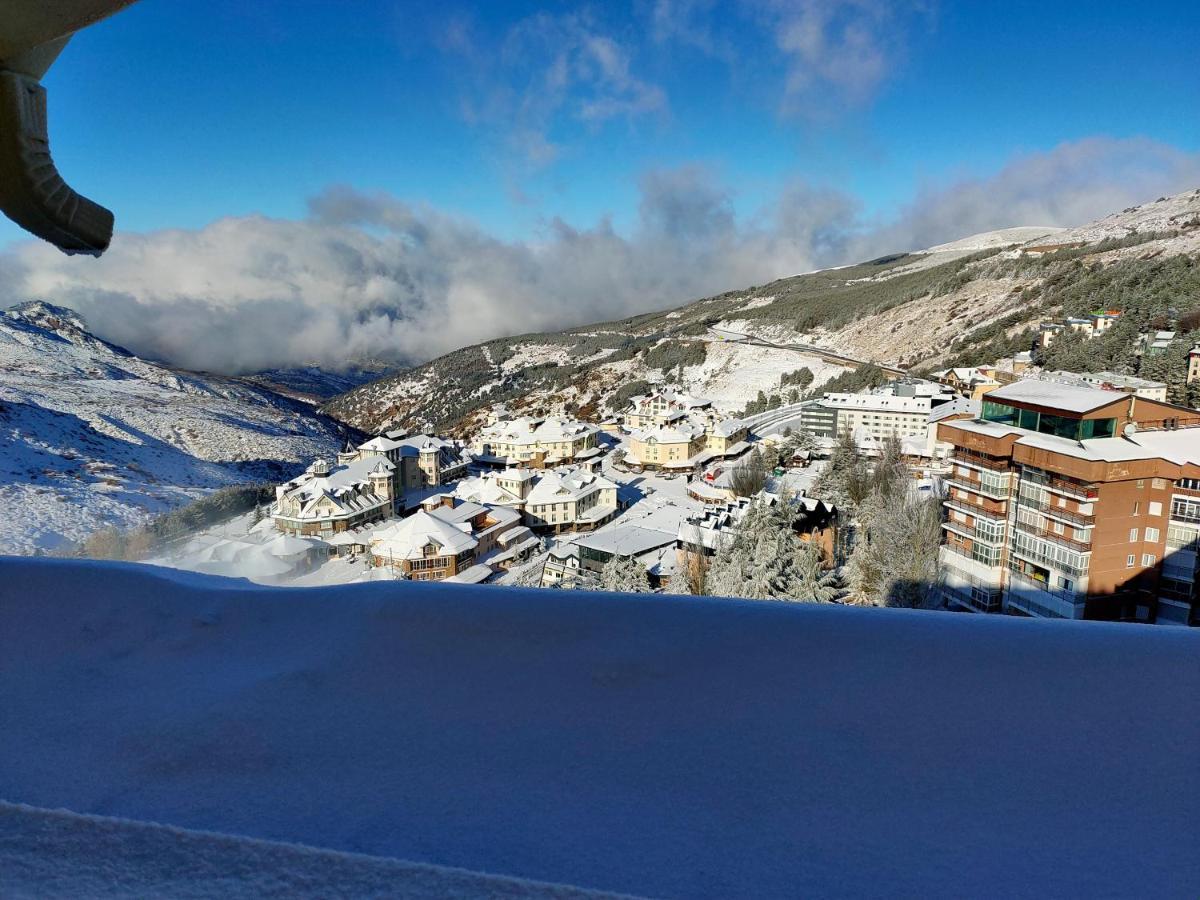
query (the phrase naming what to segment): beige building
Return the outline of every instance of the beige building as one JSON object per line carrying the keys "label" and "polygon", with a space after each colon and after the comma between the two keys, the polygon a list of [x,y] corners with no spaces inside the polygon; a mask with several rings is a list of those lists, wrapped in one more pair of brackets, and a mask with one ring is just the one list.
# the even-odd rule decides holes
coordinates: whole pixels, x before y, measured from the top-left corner
{"label": "beige building", "polygon": [[418,511],[375,533],[369,546],[375,565],[392,568],[399,577],[420,581],[439,580],[461,575],[497,550],[504,551],[500,538],[505,532],[520,526],[520,514],[508,508],[496,508],[459,500],[448,493],[426,499]]}
{"label": "beige building", "polygon": [[395,466],[388,459],[365,457],[332,467],[326,460],[318,459],[303,474],[276,488],[276,499],[270,511],[276,526],[283,533],[298,536],[331,537],[337,533],[392,516],[394,509]]}
{"label": "beige building", "polygon": [[665,388],[646,395],[632,398],[624,414],[625,425],[628,430],[645,430],[677,424],[685,420],[710,420],[716,417],[710,399],[695,396],[673,389]]}
{"label": "beige building", "polygon": [[673,425],[665,425],[643,430],[635,430],[631,435],[629,448],[625,457],[625,463],[632,468],[664,468],[689,469],[695,465],[699,456],[705,448],[706,434],[704,427],[686,421]]}
{"label": "beige building", "polygon": [[599,455],[599,428],[595,425],[560,416],[552,416],[547,418],[523,417],[512,419],[497,419],[486,424],[471,446],[475,455],[485,461],[511,466],[542,468]]}
{"label": "beige building", "polygon": [[541,475],[525,498],[524,521],[531,528],[557,532],[590,530],[609,522],[617,513],[617,484],[590,471],[578,470],[550,471]]}
{"label": "beige building", "polygon": [[730,419],[719,419],[712,415],[683,417],[672,414],[670,423],[633,430],[624,462],[633,469],[672,469],[683,470],[718,459],[739,455],[747,450],[748,429],[743,421]]}
{"label": "beige building", "polygon": [[337,456],[336,466],[319,459],[302,475],[276,488],[276,500],[270,511],[279,530],[293,535],[328,536],[393,516],[400,509],[406,492],[444,484],[462,477],[467,473],[469,458],[455,444],[427,434],[404,438],[393,432],[370,439],[357,447],[347,445]]}

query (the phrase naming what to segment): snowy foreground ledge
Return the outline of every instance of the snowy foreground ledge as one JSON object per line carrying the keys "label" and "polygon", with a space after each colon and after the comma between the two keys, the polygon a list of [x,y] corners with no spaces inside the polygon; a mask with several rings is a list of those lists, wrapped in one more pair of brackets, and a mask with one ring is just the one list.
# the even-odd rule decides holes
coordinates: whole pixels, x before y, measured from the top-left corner
{"label": "snowy foreground ledge", "polygon": [[386,582],[322,589],[282,589],[132,565],[2,558],[0,562],[0,800],[611,891],[660,896],[980,895],[1200,896],[1200,862],[1190,838],[1200,817],[1200,714],[1200,640],[1186,630],[799,605]]}

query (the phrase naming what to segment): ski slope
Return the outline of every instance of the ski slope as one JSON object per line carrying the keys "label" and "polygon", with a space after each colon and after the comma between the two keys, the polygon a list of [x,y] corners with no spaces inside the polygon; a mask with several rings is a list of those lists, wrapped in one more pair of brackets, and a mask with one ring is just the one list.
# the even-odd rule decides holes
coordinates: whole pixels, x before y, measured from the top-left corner
{"label": "ski slope", "polygon": [[986,896],[1200,896],[1200,861],[1189,838],[1200,813],[1199,640],[1188,630],[779,603],[396,583],[288,590],[128,564],[5,558],[0,559],[0,800],[643,896],[687,897]]}

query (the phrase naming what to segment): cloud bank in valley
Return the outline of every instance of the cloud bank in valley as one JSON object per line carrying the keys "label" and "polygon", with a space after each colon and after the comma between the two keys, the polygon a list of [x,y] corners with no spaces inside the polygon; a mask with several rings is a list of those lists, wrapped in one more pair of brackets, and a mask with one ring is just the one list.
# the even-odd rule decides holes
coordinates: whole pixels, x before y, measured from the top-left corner
{"label": "cloud bank in valley", "polygon": [[784,187],[770,206],[747,218],[735,215],[730,191],[712,171],[694,165],[644,174],[637,223],[627,235],[616,232],[606,220],[581,228],[553,218],[529,241],[500,240],[469,220],[347,187],[332,187],[310,201],[308,218],[298,221],[253,217],[224,218],[200,229],[119,234],[101,260],[69,258],[40,243],[17,244],[3,256],[5,302],[43,298],[79,310],[98,334],[141,354],[190,368],[233,373],[313,363],[335,368],[368,358],[417,362],[486,338],[618,318],[805,271],[933,245],[986,230],[1017,225],[1077,225],[1130,205],[1200,186],[1200,156],[1144,140],[1089,139],[1019,158],[994,175],[929,186],[892,222],[869,221],[854,196],[798,181]]}

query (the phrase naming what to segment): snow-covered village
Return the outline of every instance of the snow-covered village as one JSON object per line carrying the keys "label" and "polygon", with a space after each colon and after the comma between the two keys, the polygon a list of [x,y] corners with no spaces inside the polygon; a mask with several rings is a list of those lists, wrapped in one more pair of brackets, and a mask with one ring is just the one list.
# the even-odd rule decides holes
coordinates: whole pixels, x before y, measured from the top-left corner
{"label": "snow-covered village", "polygon": [[1196,4],[992,4],[945,0],[558,0],[554,3],[4,0],[0,23],[0,900],[439,898],[1197,898],[1200,858],[1186,841],[1200,814],[1200,163]]}

